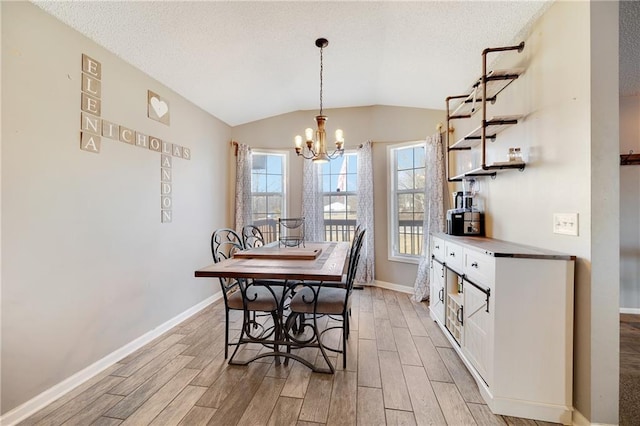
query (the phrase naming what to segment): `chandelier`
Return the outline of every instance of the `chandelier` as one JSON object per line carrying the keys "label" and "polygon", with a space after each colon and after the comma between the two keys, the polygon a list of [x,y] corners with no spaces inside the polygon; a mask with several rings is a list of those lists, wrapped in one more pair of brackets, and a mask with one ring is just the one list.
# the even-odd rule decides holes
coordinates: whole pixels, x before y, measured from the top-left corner
{"label": "chandelier", "polygon": [[315,45],[320,49],[320,109],[319,114],[315,118],[317,124],[317,128],[314,141],[314,130],[310,128],[305,129],[306,146],[305,150],[302,145],[302,137],[299,135],[295,136],[295,148],[296,154],[306,159],[310,159],[316,163],[325,163],[332,159],[342,156],[343,152],[344,139],[342,130],[337,129],[335,133],[335,140],[336,149],[330,154],[327,153],[326,144],[326,139],[325,124],[327,120],[327,116],[323,115],[323,49],[328,46],[328,40],[324,38],[320,38],[315,41]]}

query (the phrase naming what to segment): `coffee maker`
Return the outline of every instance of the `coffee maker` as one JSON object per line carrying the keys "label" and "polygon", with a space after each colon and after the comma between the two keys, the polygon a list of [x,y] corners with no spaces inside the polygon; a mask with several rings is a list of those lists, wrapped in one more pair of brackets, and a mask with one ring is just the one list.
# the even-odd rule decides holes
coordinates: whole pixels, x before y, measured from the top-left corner
{"label": "coffee maker", "polygon": [[484,215],[477,206],[475,200],[475,194],[470,191],[458,191],[453,193],[454,209],[447,210],[447,234],[459,236],[484,236]]}

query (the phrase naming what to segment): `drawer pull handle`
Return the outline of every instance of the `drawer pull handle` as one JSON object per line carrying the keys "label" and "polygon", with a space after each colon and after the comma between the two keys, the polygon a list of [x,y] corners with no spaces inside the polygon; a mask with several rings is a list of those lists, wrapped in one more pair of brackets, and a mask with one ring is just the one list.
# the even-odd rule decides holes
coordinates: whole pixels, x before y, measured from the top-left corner
{"label": "drawer pull handle", "polygon": [[452,257],[455,257],[455,252],[450,252],[450,254],[448,254]]}
{"label": "drawer pull handle", "polygon": [[463,323],[463,306],[460,306],[457,311],[456,316],[456,318],[458,322],[462,327]]}
{"label": "drawer pull handle", "polygon": [[444,302],[444,288],[441,288],[439,292],[439,300],[440,302]]}
{"label": "drawer pull handle", "polygon": [[477,262],[473,262],[471,265],[471,267],[478,269],[476,268],[478,268],[478,264]]}

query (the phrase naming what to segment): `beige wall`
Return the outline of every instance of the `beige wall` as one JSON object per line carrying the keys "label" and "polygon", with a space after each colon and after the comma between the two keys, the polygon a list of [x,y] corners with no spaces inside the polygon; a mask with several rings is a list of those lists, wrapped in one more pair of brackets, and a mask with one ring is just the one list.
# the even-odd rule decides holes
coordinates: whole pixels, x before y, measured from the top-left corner
{"label": "beige wall", "polygon": [[[620,260],[621,264],[620,287],[620,304],[621,308],[640,309],[640,220],[640,166],[636,165],[620,166]],[[626,154],[631,150],[635,153],[640,153],[640,95],[623,97],[620,100],[620,154]]]}
{"label": "beige wall", "polygon": [[[424,140],[426,136],[436,132],[436,125],[444,120],[444,111],[385,106],[372,106],[367,107],[332,109],[324,110],[328,118],[327,125],[328,134],[332,136],[334,129],[341,128],[345,132],[346,149],[353,149],[366,140],[374,140],[373,151],[375,249],[375,268],[376,280],[399,285],[413,287],[416,273],[416,265],[388,260],[387,213],[387,142],[414,140]],[[299,215],[301,211],[302,171],[302,160],[296,157],[293,151],[293,139],[296,134],[303,134],[306,127],[314,127],[314,118],[318,111],[299,111],[234,127],[232,133],[234,140],[256,148],[282,149],[290,151],[289,184],[290,203],[288,207],[290,216]],[[234,189],[230,187],[228,191],[230,204],[233,204]]]}
{"label": "beige wall", "polygon": [[[219,290],[217,281],[193,278],[193,270],[211,262],[209,243],[211,230],[223,224],[227,164],[225,158],[231,128],[27,2],[2,2],[2,410],[3,414],[201,302]],[[104,138],[100,155],[79,150],[81,54],[85,53],[102,63],[102,116],[106,119],[191,148],[192,161],[173,159],[173,223],[160,224],[160,154]],[[166,97],[171,107],[170,127],[146,118],[147,89]]]}
{"label": "beige wall", "polygon": [[[506,162],[508,147],[521,147],[528,165],[524,172],[507,171],[492,179],[481,180],[481,192],[486,210],[487,234],[492,237],[565,252],[577,256],[575,290],[574,359],[574,401],[576,409],[593,422],[617,424],[618,390],[618,237],[619,233],[618,168],[617,3],[555,2],[526,37],[524,53],[506,55],[499,60],[499,67],[524,66],[525,73],[499,96],[496,104],[489,106],[487,116],[521,113],[526,116],[518,125],[503,132],[489,146],[488,159]],[[579,213],[579,236],[564,236],[552,233],[553,213]]]}

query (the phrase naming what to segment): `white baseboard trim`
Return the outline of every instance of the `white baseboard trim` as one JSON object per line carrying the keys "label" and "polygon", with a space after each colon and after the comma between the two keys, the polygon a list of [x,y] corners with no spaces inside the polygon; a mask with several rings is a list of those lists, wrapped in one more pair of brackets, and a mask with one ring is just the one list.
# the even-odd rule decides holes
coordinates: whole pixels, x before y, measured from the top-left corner
{"label": "white baseboard trim", "polygon": [[640,315],[640,308],[625,308],[621,307],[620,309],[620,313],[623,314],[636,314]]}
{"label": "white baseboard trim", "polygon": [[413,287],[406,286],[398,284],[392,283],[376,280],[374,280],[374,282],[373,286],[379,287],[400,292],[408,294],[413,294]]}
{"label": "white baseboard trim", "polygon": [[572,419],[572,422],[574,426],[613,426],[616,424],[598,423],[592,423],[587,419],[578,411],[574,408]]}
{"label": "white baseboard trim", "polygon": [[89,366],[50,388],[28,401],[1,416],[0,425],[11,426],[25,419],[93,377],[162,334],[199,312],[222,297],[222,292],[218,293],[197,304],[113,352]]}

